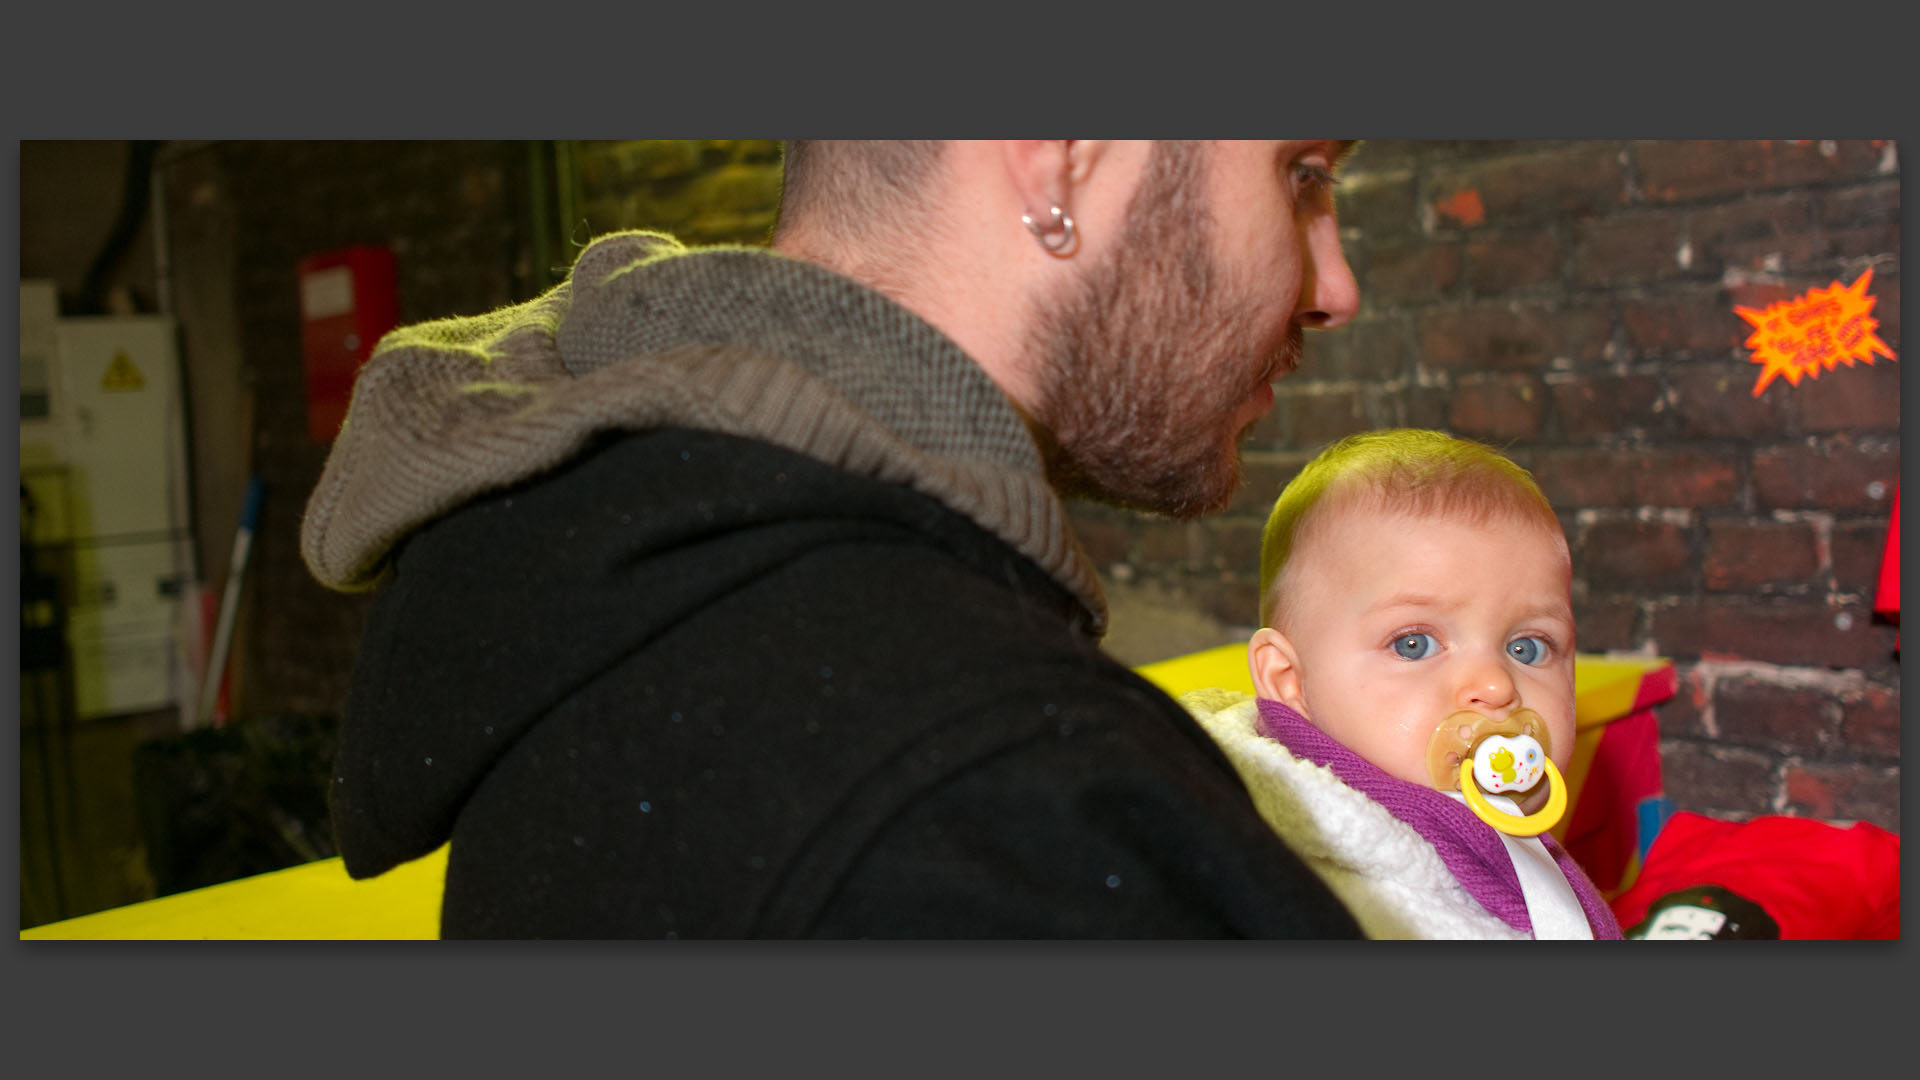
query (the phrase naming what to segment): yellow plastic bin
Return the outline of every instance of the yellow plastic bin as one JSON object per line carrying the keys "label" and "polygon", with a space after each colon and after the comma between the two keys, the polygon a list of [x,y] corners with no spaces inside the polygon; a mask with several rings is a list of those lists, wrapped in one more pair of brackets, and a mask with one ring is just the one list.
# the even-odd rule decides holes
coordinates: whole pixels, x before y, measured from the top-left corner
{"label": "yellow plastic bin", "polygon": [[[429,939],[437,937],[448,848],[364,881],[351,880],[338,857],[23,930],[22,940],[88,939],[201,940]],[[1654,795],[1658,795],[1658,766],[1651,707],[1674,694],[1674,666],[1666,659],[1583,655],[1576,658],[1576,742],[1566,775],[1572,810],[1555,833],[1609,895],[1628,887],[1651,832],[1639,823],[1646,758],[1652,754]],[[1207,686],[1253,691],[1242,645],[1229,645],[1143,666],[1139,672],[1172,695]]]}

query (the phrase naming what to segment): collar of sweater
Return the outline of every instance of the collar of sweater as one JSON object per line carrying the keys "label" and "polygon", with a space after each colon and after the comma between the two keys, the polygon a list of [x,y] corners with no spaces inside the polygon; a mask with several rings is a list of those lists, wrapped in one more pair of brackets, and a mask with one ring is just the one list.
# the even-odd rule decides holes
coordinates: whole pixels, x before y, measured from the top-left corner
{"label": "collar of sweater", "polygon": [[1261,701],[1243,692],[1212,688],[1183,693],[1178,700],[1218,744],[1238,771],[1262,817],[1334,888],[1372,938],[1527,938],[1527,925],[1516,927],[1493,914],[1466,888],[1430,841],[1371,797],[1349,785],[1331,769],[1260,733]]}
{"label": "collar of sweater", "polygon": [[974,520],[1039,565],[1082,601],[1096,635],[1105,629],[1106,608],[1097,579],[1072,536],[1063,505],[1047,483],[1039,449],[1013,405],[971,358],[930,324],[882,295],[832,271],[756,248],[685,248],[662,234],[627,231],[601,238],[583,251],[567,281],[532,301],[483,315],[408,326],[385,337],[357,380],[350,410],[305,511],[302,556],[320,583],[344,591],[376,585],[392,548],[411,531],[478,494],[524,480],[568,460],[598,431],[677,425],[760,439],[855,473],[908,485]]}

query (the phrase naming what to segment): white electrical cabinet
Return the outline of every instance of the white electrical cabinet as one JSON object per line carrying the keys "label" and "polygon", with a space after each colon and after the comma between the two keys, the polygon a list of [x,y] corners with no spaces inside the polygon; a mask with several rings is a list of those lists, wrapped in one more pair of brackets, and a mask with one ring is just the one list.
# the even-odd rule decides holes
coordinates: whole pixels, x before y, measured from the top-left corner
{"label": "white electrical cabinet", "polygon": [[[67,604],[67,637],[76,715],[82,719],[150,710],[178,703],[188,695],[183,617],[191,567],[184,418],[173,320],[156,316],[55,318],[52,327],[53,354],[44,363],[28,361],[29,333],[40,351],[45,348],[45,283],[22,282],[22,484],[33,501],[32,532],[22,538],[38,553],[57,553]],[[38,292],[29,324],[29,287]],[[44,386],[29,386],[30,370]]]}

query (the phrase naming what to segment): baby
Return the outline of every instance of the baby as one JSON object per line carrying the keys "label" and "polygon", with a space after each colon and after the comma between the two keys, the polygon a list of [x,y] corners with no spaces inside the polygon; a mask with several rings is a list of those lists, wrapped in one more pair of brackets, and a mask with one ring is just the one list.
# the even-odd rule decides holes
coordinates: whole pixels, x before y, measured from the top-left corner
{"label": "baby", "polygon": [[1572,749],[1574,729],[1574,634],[1569,547],[1550,505],[1524,469],[1487,447],[1432,431],[1391,429],[1347,437],[1318,456],[1284,489],[1264,529],[1261,560],[1261,623],[1247,650],[1257,698],[1219,689],[1194,692],[1181,699],[1233,760],[1264,816],[1344,900],[1372,938],[1620,938],[1606,901],[1547,832],[1565,810],[1566,791],[1558,769]]}

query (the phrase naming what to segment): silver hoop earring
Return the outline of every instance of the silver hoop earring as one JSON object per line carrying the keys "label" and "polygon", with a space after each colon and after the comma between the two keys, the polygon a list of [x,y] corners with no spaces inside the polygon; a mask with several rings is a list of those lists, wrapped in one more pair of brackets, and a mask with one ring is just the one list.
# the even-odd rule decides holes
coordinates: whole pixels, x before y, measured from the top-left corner
{"label": "silver hoop earring", "polygon": [[[1073,219],[1056,205],[1050,208],[1051,218],[1045,228],[1035,222],[1030,215],[1022,214],[1021,220],[1046,251],[1058,257],[1069,257],[1076,244],[1077,236]],[[1057,232],[1058,240],[1051,238]]]}

